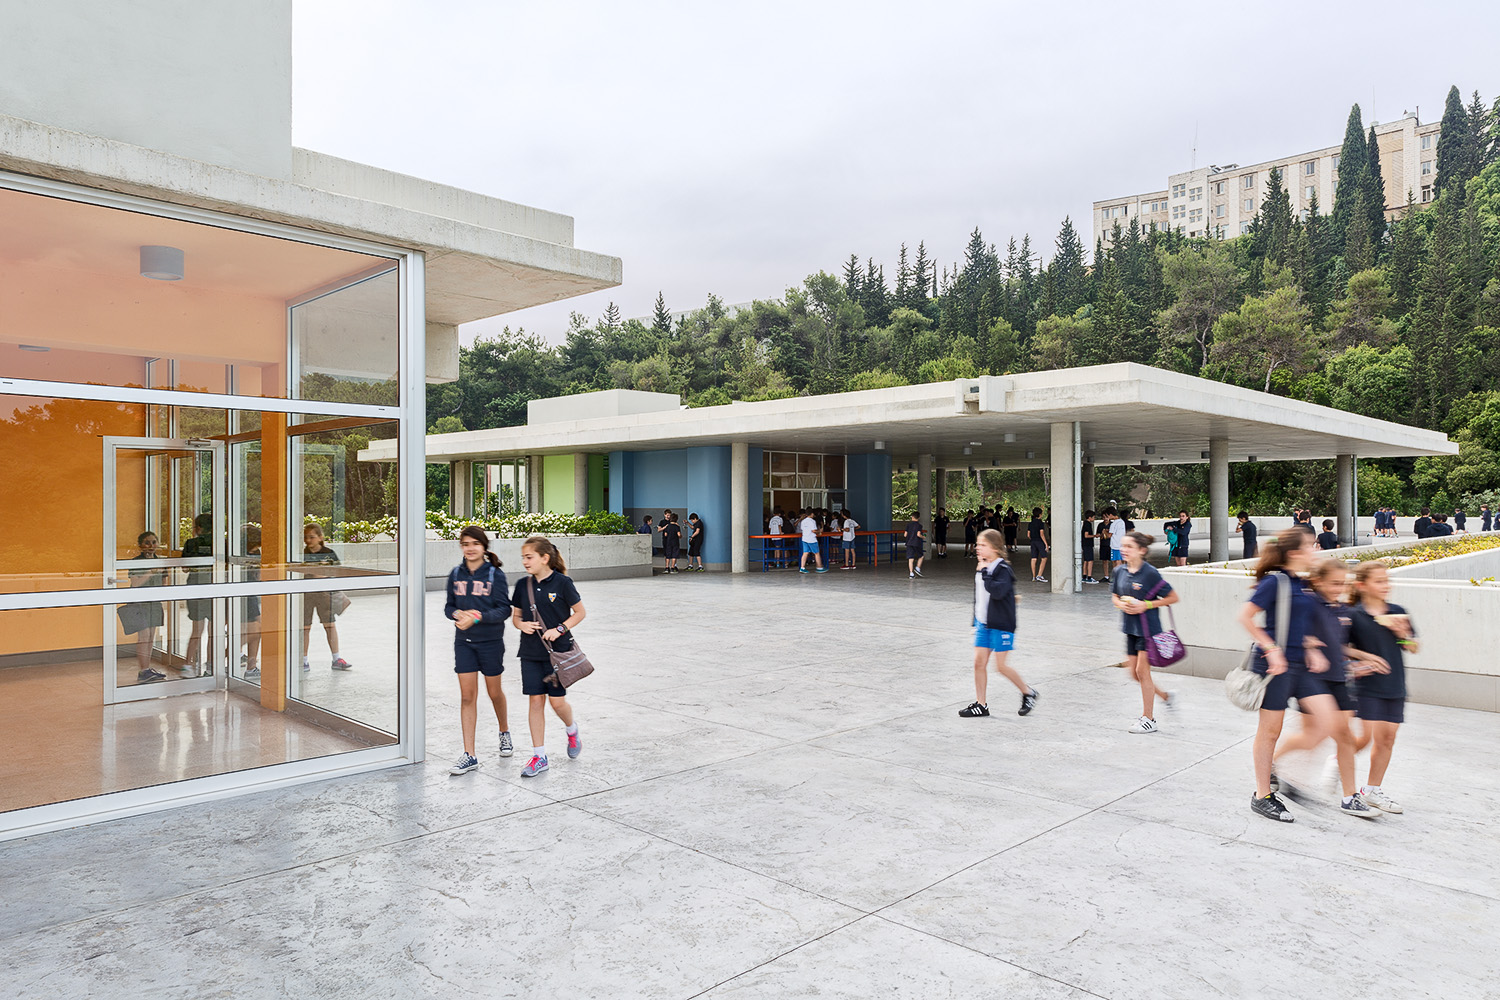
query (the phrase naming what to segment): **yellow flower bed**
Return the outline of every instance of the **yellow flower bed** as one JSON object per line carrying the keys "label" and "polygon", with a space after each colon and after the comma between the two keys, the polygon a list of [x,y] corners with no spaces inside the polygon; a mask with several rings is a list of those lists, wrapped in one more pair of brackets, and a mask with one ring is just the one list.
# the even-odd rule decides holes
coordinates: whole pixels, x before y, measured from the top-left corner
{"label": "yellow flower bed", "polygon": [[1427,540],[1402,549],[1363,553],[1353,557],[1361,562],[1380,561],[1393,568],[1485,551],[1500,547],[1500,534],[1491,533],[1460,536],[1447,536],[1437,539]]}

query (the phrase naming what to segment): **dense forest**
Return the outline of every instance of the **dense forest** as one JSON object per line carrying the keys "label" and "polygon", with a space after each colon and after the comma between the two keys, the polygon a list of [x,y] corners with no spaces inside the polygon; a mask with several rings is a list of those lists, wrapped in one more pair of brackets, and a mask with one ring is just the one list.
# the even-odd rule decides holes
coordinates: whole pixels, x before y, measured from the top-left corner
{"label": "dense forest", "polygon": [[[834,272],[812,274],[783,294],[731,312],[712,295],[703,307],[675,317],[660,294],[650,321],[623,320],[613,303],[596,321],[575,313],[563,343],[554,347],[525,330],[507,330],[463,350],[458,382],[428,387],[428,417],[434,432],[522,424],[529,399],[615,387],[675,392],[697,406],[1121,361],[1140,362],[1395,421],[1443,430],[1461,444],[1458,457],[1361,462],[1359,489],[1362,513],[1380,504],[1442,508],[1500,501],[1500,102],[1465,101],[1455,86],[1448,95],[1437,150],[1433,202],[1411,203],[1388,223],[1374,128],[1365,129],[1358,104],[1349,113],[1332,210],[1293,211],[1284,179],[1274,172],[1249,233],[1231,238],[1213,230],[1200,239],[1131,222],[1088,250],[1071,220],[1064,219],[1044,265],[1029,234],[1000,248],[975,229],[959,264],[939,269],[923,242],[898,249],[892,282],[883,265],[854,253]],[[1332,510],[1334,475],[1330,463],[1245,463],[1232,466],[1232,504],[1263,515],[1299,507]],[[1154,507],[1207,511],[1204,466],[1099,469],[1098,497],[1148,497]],[[970,482],[956,475],[948,485],[949,505],[1044,496],[1041,474],[984,470]],[[434,507],[446,503],[446,468],[432,467],[428,478]],[[897,474],[898,503],[912,485]]]}

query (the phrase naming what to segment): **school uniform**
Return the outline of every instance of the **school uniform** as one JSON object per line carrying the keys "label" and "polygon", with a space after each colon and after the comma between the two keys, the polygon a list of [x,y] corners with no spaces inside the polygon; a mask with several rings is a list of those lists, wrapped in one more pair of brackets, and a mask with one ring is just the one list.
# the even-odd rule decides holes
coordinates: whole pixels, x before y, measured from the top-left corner
{"label": "school uniform", "polygon": [[689,540],[689,557],[701,557],[705,532],[704,523],[701,518],[697,523],[695,528]]}
{"label": "school uniform", "polygon": [[503,674],[504,624],[511,614],[507,577],[504,572],[485,560],[476,571],[470,571],[466,563],[462,563],[450,572],[447,582],[447,597],[444,612],[448,620],[455,620],[458,611],[480,612],[481,618],[465,629],[454,628],[455,673],[479,672],[489,677]]}
{"label": "school uniform", "polygon": [[1433,522],[1430,517],[1424,516],[1416,519],[1414,523],[1414,532],[1418,538],[1428,538]]}
{"label": "school uniform", "polygon": [[[1357,717],[1365,721],[1404,722],[1404,703],[1407,696],[1403,649],[1395,633],[1384,627],[1360,604],[1351,609],[1350,642],[1355,648],[1382,657],[1390,667],[1389,673],[1364,675],[1356,682],[1355,707]],[[1393,603],[1387,603],[1385,614],[1390,615],[1405,615],[1405,608]]]}
{"label": "school uniform", "polygon": [[1001,521],[1005,543],[1008,547],[1014,548],[1017,541],[1019,522],[1019,515],[1014,513],[1006,513]]}
{"label": "school uniform", "polygon": [[676,523],[667,523],[661,529],[663,556],[668,560],[678,558],[680,554],[680,547],[681,529]]}
{"label": "school uniform", "polygon": [[1453,525],[1456,531],[1464,531],[1466,527],[1467,517],[1466,513],[1462,511],[1456,511],[1453,516]]}
{"label": "school uniform", "polygon": [[[1349,632],[1352,622],[1352,610],[1349,606],[1321,601],[1319,609],[1317,635],[1324,643],[1322,651],[1329,663],[1328,670],[1320,675],[1336,702],[1340,711],[1355,711],[1354,693],[1349,685],[1346,667],[1348,659],[1343,648],[1349,644]],[[1305,711],[1299,701],[1299,711]]]}
{"label": "school uniform", "polygon": [[[182,553],[183,558],[213,556],[213,538],[203,535],[189,537],[183,544]],[[186,600],[189,621],[202,621],[210,619],[212,615],[212,599],[199,598]],[[190,586],[213,583],[213,570],[208,568],[193,568],[188,570],[186,582]]]}
{"label": "school uniform", "polygon": [[933,539],[935,544],[946,544],[948,529],[952,519],[943,516],[939,516],[934,518],[933,527]]}
{"label": "school uniform", "polygon": [[851,517],[844,519],[842,526],[842,535],[841,539],[845,548],[849,548],[853,546],[856,538],[856,532],[860,525]]}
{"label": "school uniform", "polygon": [[1454,531],[1453,525],[1448,524],[1444,522],[1433,522],[1427,529],[1427,537],[1444,537],[1452,535]]}
{"label": "school uniform", "polygon": [[[964,524],[964,539],[966,547],[970,547],[976,544],[977,540],[976,519],[971,517],[965,519]],[[1488,525],[1486,525],[1486,530],[1488,529]]]}
{"label": "school uniform", "polygon": [[1033,518],[1028,524],[1028,529],[1031,558],[1038,559],[1048,556],[1048,547],[1043,540],[1043,534],[1046,528],[1046,522],[1039,518]]}
{"label": "school uniform", "polygon": [[[125,634],[138,634],[148,629],[163,627],[165,620],[163,604],[154,602],[123,604],[116,611]],[[128,574],[132,587],[164,586],[166,582],[164,569],[129,569]],[[151,561],[159,557],[142,552],[129,561]]]}
{"label": "school uniform", "polygon": [[1094,525],[1092,521],[1084,520],[1082,524],[1081,535],[1081,561],[1087,563],[1095,560],[1095,548]]}
{"label": "school uniform", "polygon": [[[571,608],[582,602],[576,587],[569,577],[554,571],[542,580],[536,580],[529,574],[523,574],[515,586],[511,598],[511,604],[520,611],[524,621],[541,621],[547,630],[559,627],[571,613]],[[554,680],[545,680],[553,672],[548,651],[539,633],[522,633],[519,644],[519,658],[521,662],[524,695],[566,696],[566,690]],[[567,651],[573,648],[571,632],[565,632],[551,643],[556,651]]]}
{"label": "school uniform", "polygon": [[1490,510],[1486,509],[1481,512],[1481,531],[1488,531],[1492,530],[1493,518],[1493,514]]}
{"label": "school uniform", "polygon": [[1242,537],[1242,558],[1247,559],[1256,557],[1258,553],[1258,544],[1257,540],[1258,530],[1253,521],[1247,520],[1238,526]]}
{"label": "school uniform", "polygon": [[1190,518],[1186,521],[1174,522],[1175,542],[1170,552],[1171,556],[1185,559],[1189,557],[1191,531],[1194,526]]}
{"label": "school uniform", "polygon": [[[332,591],[304,593],[302,604],[302,623],[304,627],[311,626],[315,612],[319,621],[325,625],[334,623],[337,618],[332,606]],[[339,565],[340,561],[334,550],[326,546],[319,552],[304,552],[302,562],[306,564]]]}
{"label": "school uniform", "polygon": [[924,551],[924,541],[922,536],[923,528],[920,522],[913,520],[908,522],[906,526],[905,543],[906,554],[909,559],[922,556]]}
{"label": "school uniform", "polygon": [[[1121,597],[1131,597],[1141,600],[1158,600],[1173,592],[1171,585],[1165,582],[1155,567],[1143,561],[1139,569],[1132,573],[1127,566],[1119,566],[1111,577],[1111,593]],[[1125,635],[1127,656],[1133,656],[1146,650],[1146,627],[1152,636],[1161,633],[1160,613],[1158,608],[1153,607],[1142,614],[1133,615],[1122,612],[1122,630]]]}
{"label": "school uniform", "polygon": [[[1325,681],[1307,670],[1304,642],[1309,633],[1316,635],[1321,601],[1301,580],[1282,571],[1269,574],[1258,582],[1249,601],[1265,613],[1264,630],[1275,640],[1278,634],[1276,606],[1280,576],[1286,576],[1290,585],[1290,599],[1284,653],[1288,669],[1281,674],[1271,677],[1265,692],[1261,709],[1273,711],[1284,711],[1291,699],[1331,693]],[[1251,665],[1252,672],[1262,675],[1268,674],[1269,663],[1258,649]]]}
{"label": "school uniform", "polygon": [[1109,525],[1110,558],[1114,561],[1123,561],[1123,555],[1121,551],[1122,542],[1128,530],[1126,522],[1120,518],[1115,518]]}
{"label": "school uniform", "polygon": [[801,533],[800,545],[802,554],[819,555],[820,551],[817,536],[818,527],[817,522],[813,517],[809,516],[802,519],[798,526]]}
{"label": "school uniform", "polygon": [[1326,551],[1338,548],[1340,544],[1339,539],[1336,533],[1329,531],[1318,533],[1316,540],[1322,550]]}
{"label": "school uniform", "polygon": [[1016,607],[1013,569],[1003,557],[976,572],[973,616],[975,631],[974,647],[997,652],[1011,651],[1014,647],[1014,634],[1016,630]]}

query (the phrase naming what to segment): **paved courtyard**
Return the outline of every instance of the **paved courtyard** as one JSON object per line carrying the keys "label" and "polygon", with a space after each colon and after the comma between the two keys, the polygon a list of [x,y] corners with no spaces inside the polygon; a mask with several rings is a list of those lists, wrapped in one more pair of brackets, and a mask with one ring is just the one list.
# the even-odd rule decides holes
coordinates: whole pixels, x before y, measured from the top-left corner
{"label": "paved courtyard", "polygon": [[[1217,681],[1172,677],[1183,704],[1153,737],[1127,735],[1139,698],[1120,670],[1117,620],[1101,587],[1059,597],[1026,583],[1015,664],[1042,693],[1034,716],[1017,718],[1013,689],[991,677],[992,719],[960,720],[955,711],[972,700],[968,621],[973,577],[956,557],[916,583],[889,569],[823,575],[687,575],[581,584],[590,617],[579,633],[600,671],[574,691],[586,752],[568,762],[553,718],[551,773],[523,781],[524,750],[502,762],[481,704],[481,770],[455,779],[446,770],[459,747],[450,637],[438,594],[428,594],[428,761],[425,765],[268,793],[0,845],[0,996],[22,998],[126,997],[931,998],[1347,997],[1375,989],[1391,997],[1497,998],[1495,927],[1500,926],[1500,720],[1489,714],[1411,705],[1387,784],[1408,812],[1364,823],[1322,806],[1296,806],[1298,823],[1279,827],[1249,813],[1251,716],[1230,707]],[[527,745],[518,672],[507,671],[512,731]]]}

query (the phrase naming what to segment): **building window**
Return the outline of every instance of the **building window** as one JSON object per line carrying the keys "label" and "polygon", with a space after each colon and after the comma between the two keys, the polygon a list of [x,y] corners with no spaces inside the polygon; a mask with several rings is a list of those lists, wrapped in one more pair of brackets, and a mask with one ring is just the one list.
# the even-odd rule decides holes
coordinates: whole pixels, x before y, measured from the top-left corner
{"label": "building window", "polygon": [[1226,187],[1226,182],[1222,181],[1214,182],[1213,189],[1213,193],[1216,195],[1224,195]]}
{"label": "building window", "polygon": [[1254,188],[1256,174],[1249,174],[1243,175],[1242,180],[1243,188],[1248,190]]}
{"label": "building window", "polygon": [[1185,196],[1186,188],[1186,184],[1184,183],[1176,184],[1171,187],[1171,198],[1180,198]]}
{"label": "building window", "polygon": [[1227,213],[1227,206],[1223,204],[1219,204],[1215,206],[1215,218],[1225,218]]}
{"label": "building window", "polygon": [[1186,215],[1186,209],[1184,205],[1179,204],[1171,207],[1171,218],[1174,220],[1180,220]]}
{"label": "building window", "polygon": [[1202,186],[1198,186],[1191,189],[1189,193],[1189,201],[1199,201],[1203,199],[1204,190]]}
{"label": "building window", "polygon": [[1316,190],[1315,186],[1309,185],[1304,188],[1304,199],[1310,201],[1315,196]]}
{"label": "building window", "polygon": [[1340,155],[1335,154],[1332,158],[1332,169],[1336,174],[1339,168]]}
{"label": "building window", "polygon": [[1423,150],[1427,150],[1432,148],[1433,137],[1430,133],[1421,137],[1421,144],[1420,148]]}
{"label": "building window", "polygon": [[1421,162],[1421,169],[1420,171],[1423,176],[1431,175],[1433,172],[1433,161],[1429,160],[1425,160]]}
{"label": "building window", "polygon": [[1202,230],[1193,230],[1188,233],[1189,237],[1194,238],[1200,237],[1202,234]]}
{"label": "building window", "polygon": [[1423,185],[1421,189],[1421,201],[1425,203],[1431,201],[1432,185]]}
{"label": "building window", "polygon": [[1244,212],[1254,212],[1254,198],[1245,198],[1242,207]]}
{"label": "building window", "polygon": [[1203,208],[1193,208],[1189,214],[1189,222],[1198,222],[1202,221],[1204,212]]}
{"label": "building window", "polygon": [[1251,222],[1240,222],[1240,234],[1244,235],[1249,233],[1251,228]]}
{"label": "building window", "polygon": [[1306,161],[1302,164],[1304,176],[1313,176],[1316,171],[1316,160]]}

